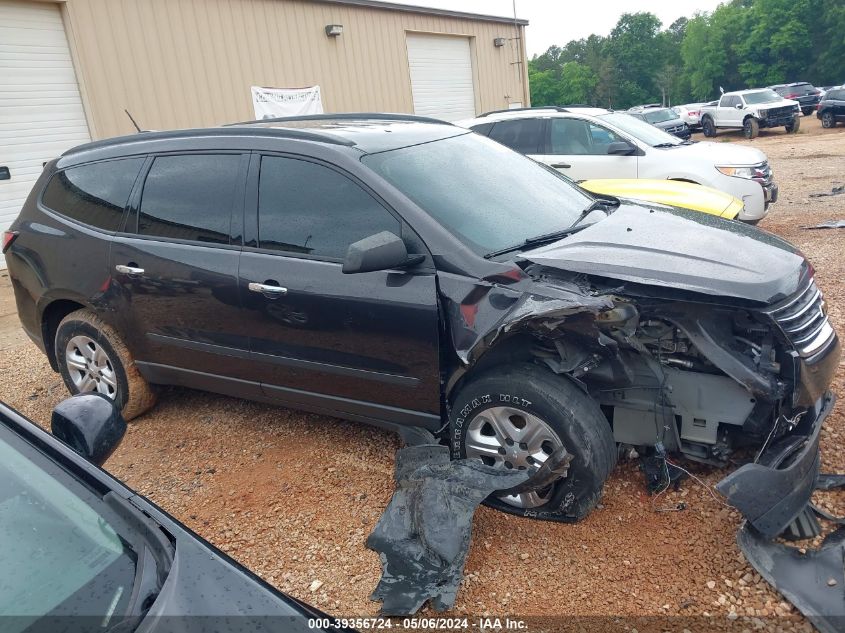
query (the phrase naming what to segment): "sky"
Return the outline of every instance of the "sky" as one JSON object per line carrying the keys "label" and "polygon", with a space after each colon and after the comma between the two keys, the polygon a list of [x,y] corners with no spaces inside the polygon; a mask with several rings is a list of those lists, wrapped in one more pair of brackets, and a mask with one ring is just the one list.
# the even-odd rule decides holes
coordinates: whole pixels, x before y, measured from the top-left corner
{"label": "sky", "polygon": [[[594,0],[594,3],[574,0],[516,0],[516,12],[518,18],[530,20],[526,35],[528,57],[545,52],[552,45],[563,45],[571,40],[585,38],[591,34],[608,35],[622,14],[643,11],[654,13],[663,23],[664,29],[680,16],[690,17],[697,11],[712,11],[723,0],[697,0],[694,4],[676,0]],[[513,0],[391,0],[398,3],[513,17]]]}

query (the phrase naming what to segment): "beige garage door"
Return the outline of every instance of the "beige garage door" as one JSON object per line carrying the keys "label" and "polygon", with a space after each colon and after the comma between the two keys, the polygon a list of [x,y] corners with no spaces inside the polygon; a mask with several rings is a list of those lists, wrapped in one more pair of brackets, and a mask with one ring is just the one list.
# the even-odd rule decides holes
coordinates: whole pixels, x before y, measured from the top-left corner
{"label": "beige garage door", "polygon": [[[58,5],[50,3],[0,0],[0,167],[8,167],[10,179],[0,181],[0,232],[6,230],[16,216],[42,170],[43,163],[56,157],[71,147],[90,140],[78,86]],[[0,269],[6,266],[0,255]]]}
{"label": "beige garage door", "polygon": [[469,38],[409,33],[406,39],[415,114],[452,121],[476,117],[472,61]]}

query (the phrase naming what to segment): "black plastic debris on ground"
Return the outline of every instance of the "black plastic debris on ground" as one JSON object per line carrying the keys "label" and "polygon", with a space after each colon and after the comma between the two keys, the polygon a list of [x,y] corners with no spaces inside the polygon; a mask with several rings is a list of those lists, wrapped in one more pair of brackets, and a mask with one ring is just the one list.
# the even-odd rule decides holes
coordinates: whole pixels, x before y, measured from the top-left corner
{"label": "black plastic debris on ground", "polygon": [[379,553],[382,566],[382,577],[370,599],[382,602],[381,615],[396,616],[415,614],[429,599],[436,612],[453,607],[463,575],[463,570],[470,543],[472,518],[477,507],[486,497],[496,491],[515,492],[534,485],[541,486],[563,475],[571,457],[563,450],[550,456],[542,469],[531,471],[505,471],[486,466],[476,460],[450,460],[449,448],[441,445],[427,444],[402,448],[396,454],[395,477],[396,489],[391,500],[367,541],[367,547]]}
{"label": "black plastic debris on ground", "polygon": [[[845,629],[845,529],[842,525],[845,521],[809,504],[808,511],[823,519],[841,525],[837,529],[826,536],[819,548],[815,549],[795,547],[767,538],[746,521],[737,534],[737,543],[747,560],[761,576],[797,608],[822,633],[842,633]],[[818,479],[817,490],[831,490],[845,487],[845,475],[822,475]]]}
{"label": "black plastic debris on ground", "polygon": [[831,192],[815,193],[809,194],[809,197],[825,197],[838,195],[845,194],[845,184],[840,186],[836,186],[832,188]]}
{"label": "black plastic debris on ground", "polygon": [[845,220],[830,220],[814,225],[801,227],[806,230],[827,229],[845,228]]}

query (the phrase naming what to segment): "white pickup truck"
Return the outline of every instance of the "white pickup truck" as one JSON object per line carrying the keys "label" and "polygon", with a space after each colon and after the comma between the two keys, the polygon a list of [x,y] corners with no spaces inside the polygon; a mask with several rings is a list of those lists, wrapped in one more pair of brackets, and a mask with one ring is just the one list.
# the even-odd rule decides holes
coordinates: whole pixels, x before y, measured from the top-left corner
{"label": "white pickup truck", "polygon": [[715,105],[706,105],[702,107],[700,113],[702,129],[705,136],[710,137],[716,136],[717,130],[725,128],[742,129],[746,138],[756,138],[760,129],[784,126],[788,133],[797,132],[800,126],[800,107],[797,101],[785,99],[770,89],[757,89],[724,93]]}

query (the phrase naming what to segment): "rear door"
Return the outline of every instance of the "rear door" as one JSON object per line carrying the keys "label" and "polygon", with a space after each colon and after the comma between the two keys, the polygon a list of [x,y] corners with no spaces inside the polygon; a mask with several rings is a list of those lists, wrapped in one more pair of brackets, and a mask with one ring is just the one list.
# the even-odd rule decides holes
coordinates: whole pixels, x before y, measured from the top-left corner
{"label": "rear door", "polygon": [[834,91],[833,92],[833,103],[836,120],[840,122],[845,121],[845,89],[839,89]]}
{"label": "rear door", "polygon": [[409,228],[370,190],[355,178],[331,165],[299,156],[254,154],[251,164],[247,198],[246,241],[240,267],[239,291],[244,310],[241,324],[250,334],[250,346],[255,363],[251,379],[261,381],[265,395],[294,406],[403,423],[437,426],[440,418],[439,358],[437,293],[433,267],[344,275],[341,264],[350,244],[381,231],[389,231],[404,237],[409,253],[422,253],[426,250]]}
{"label": "rear door", "polygon": [[242,324],[237,285],[237,271],[241,244],[240,221],[233,223],[233,216],[241,218],[248,154],[219,152],[167,154],[148,158],[145,177],[134,193],[126,227],[116,236],[111,255],[112,290],[132,348],[142,367],[163,376],[163,382],[181,382],[173,373],[175,368],[214,377],[243,377],[248,363],[248,334]]}
{"label": "rear door", "polygon": [[603,126],[588,120],[571,117],[555,117],[548,120],[542,153],[535,158],[577,181],[591,179],[614,178],[637,178],[638,160],[637,155],[623,156],[607,154],[610,143],[627,141],[614,132]]}

